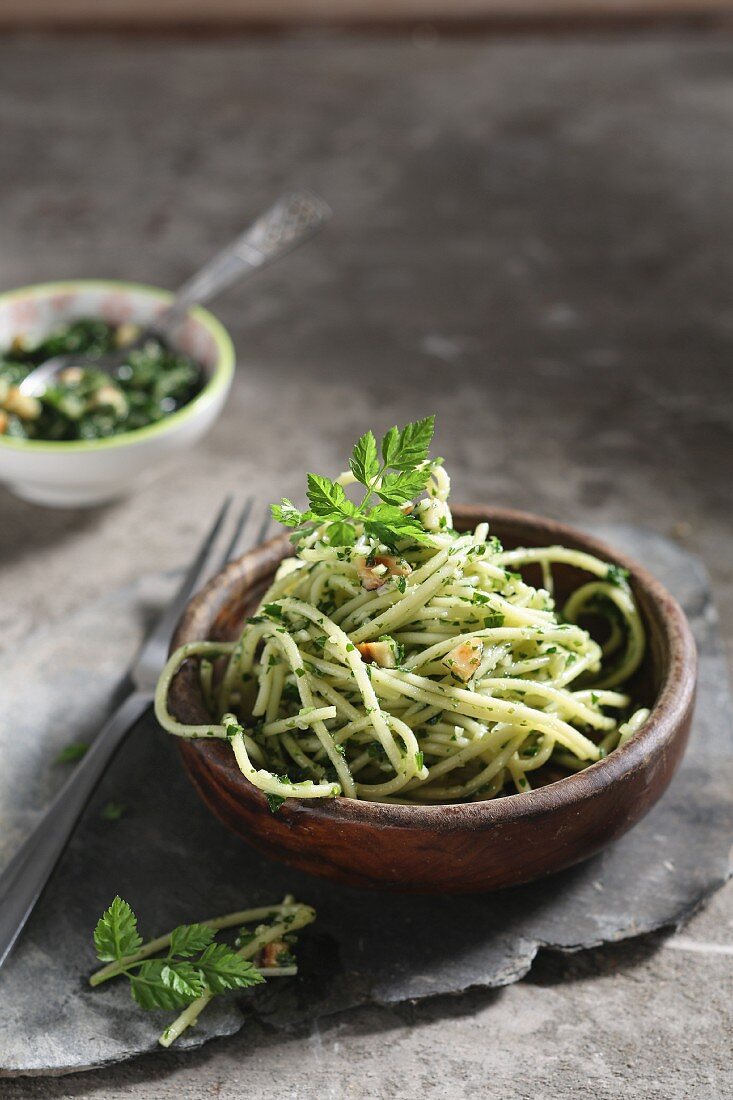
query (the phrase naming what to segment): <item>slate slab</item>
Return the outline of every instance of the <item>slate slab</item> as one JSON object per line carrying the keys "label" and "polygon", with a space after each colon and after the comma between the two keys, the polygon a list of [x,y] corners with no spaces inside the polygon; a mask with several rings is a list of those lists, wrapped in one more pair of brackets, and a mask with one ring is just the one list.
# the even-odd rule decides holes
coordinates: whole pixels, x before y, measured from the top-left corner
{"label": "slate slab", "polygon": [[[392,1003],[481,986],[500,986],[522,978],[541,946],[571,951],[679,924],[728,877],[733,826],[731,729],[733,713],[708,580],[699,562],[668,541],[635,529],[614,527],[593,532],[645,563],[678,596],[690,618],[700,651],[699,700],[689,752],[678,776],[658,807],[631,833],[588,863],[547,880],[494,895],[441,899],[398,897],[342,888],[269,863],[224,830],[203,807],[184,776],[173,743],[147,718],[138,725],[103,782],[16,950],[0,975],[0,1074],[8,1075],[59,1073],[105,1065],[153,1049],[168,1015],[144,1015],[132,1005],[125,985],[115,982],[91,992],[84,983],[94,963],[90,934],[98,914],[118,892],[137,910],[144,935],[153,935],[178,923],[274,900],[289,891],[318,907],[319,921],[302,941],[300,978],[271,984],[254,995],[212,1006],[179,1045],[191,1047],[238,1030],[252,1011],[279,1028],[366,1002]],[[93,735],[114,695],[120,670],[133,652],[152,609],[170,589],[174,579],[158,574],[114,593],[61,622],[47,626],[0,663],[2,714],[0,718],[0,867],[5,862],[67,773],[52,761],[63,744]],[[127,805],[125,815],[115,823],[102,818],[102,808],[111,800]]]}

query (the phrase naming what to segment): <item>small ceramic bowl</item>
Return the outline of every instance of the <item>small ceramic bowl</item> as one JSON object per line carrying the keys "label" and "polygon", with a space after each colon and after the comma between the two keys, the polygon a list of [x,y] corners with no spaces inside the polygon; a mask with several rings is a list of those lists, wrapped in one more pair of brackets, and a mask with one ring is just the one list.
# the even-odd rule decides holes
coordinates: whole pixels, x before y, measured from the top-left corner
{"label": "small ceramic bowl", "polygon": [[[528,514],[477,507],[452,509],[457,528],[466,530],[485,520],[507,548],[558,544],[578,548],[626,568],[646,627],[648,643],[645,661],[630,688],[635,701],[652,709],[647,723],[626,745],[583,771],[528,792],[469,804],[406,807],[347,799],[288,799],[274,815],[263,794],[244,778],[227,743],[205,739],[179,742],[184,763],[197,790],[218,818],[260,851],[308,872],[349,884],[425,893],[482,892],[534,880],[584,860],[637,824],[665,791],[685,751],[692,715],[696,676],[696,650],[684,613],[669,593],[640,566],[575,529]],[[190,602],[173,639],[174,647],[193,640],[236,637],[290,544],[283,536],[233,562]],[[171,711],[182,721],[194,723],[210,721],[203,706],[197,672],[189,662],[172,683]],[[559,603],[588,576],[573,568],[553,567]],[[534,584],[541,579],[529,569],[525,573]]]}
{"label": "small ceramic bowl", "polygon": [[[204,388],[189,404],[155,424],[102,440],[73,442],[20,441],[0,434],[0,478],[14,494],[38,504],[63,507],[96,505],[127,494],[139,480],[158,472],[163,461],[194,444],[212,425],[224,405],[234,374],[234,350],[230,337],[218,320],[205,309],[195,308],[171,341],[176,349],[200,361],[208,377]],[[35,340],[70,320],[93,317],[117,324],[124,322],[150,324],[172,299],[170,293],[158,288],[122,282],[101,280],[75,280],[26,287],[0,295],[0,348],[8,347],[15,335],[24,334]]]}

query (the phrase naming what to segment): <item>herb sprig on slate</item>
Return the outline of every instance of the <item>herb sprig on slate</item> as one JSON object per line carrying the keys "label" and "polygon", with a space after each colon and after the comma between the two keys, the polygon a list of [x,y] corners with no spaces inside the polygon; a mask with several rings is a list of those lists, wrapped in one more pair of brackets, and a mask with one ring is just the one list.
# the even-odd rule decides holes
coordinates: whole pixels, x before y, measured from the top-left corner
{"label": "herb sprig on slate", "polygon": [[356,481],[365,491],[360,503],[353,503],[346,495],[343,484],[310,472],[307,476],[309,510],[301,511],[287,498],[272,507],[272,516],[285,526],[298,529],[292,538],[296,543],[325,523],[325,536],[332,546],[353,546],[360,526],[366,535],[392,548],[402,540],[424,541],[428,537],[421,523],[404,508],[426,489],[434,463],[429,462],[429,450],[433,435],[435,416],[430,416],[401,428],[393,427],[384,435],[379,448],[372,431],[365,433],[354,446],[349,462],[350,469]]}
{"label": "herb sprig on slate", "polygon": [[[199,923],[178,926],[170,933],[144,943],[139,935],[135,913],[125,901],[117,896],[98,922],[93,936],[98,959],[107,964],[89,977],[90,986],[95,987],[111,979],[122,977],[129,979],[132,996],[143,1009],[179,1009],[179,1014],[159,1037],[160,1045],[168,1047],[189,1027],[194,1025],[201,1013],[216,995],[261,984],[265,976],[277,978],[293,976],[299,972],[291,951],[296,932],[312,922],[316,915],[313,909],[289,895],[279,904],[242,910]],[[234,946],[215,940],[216,932],[227,929],[239,929]],[[268,953],[274,953],[275,962],[268,961]]]}
{"label": "herb sprig on slate", "polygon": [[144,1009],[182,1009],[207,992],[216,994],[261,983],[264,979],[248,960],[244,959],[224,943],[214,943],[214,929],[204,924],[180,925],[172,931],[167,952],[161,957],[133,961],[143,942],[137,927],[137,919],[129,904],[117,896],[98,922],[94,934],[95,950],[100,961],[119,964],[115,972],[128,977],[133,998]]}

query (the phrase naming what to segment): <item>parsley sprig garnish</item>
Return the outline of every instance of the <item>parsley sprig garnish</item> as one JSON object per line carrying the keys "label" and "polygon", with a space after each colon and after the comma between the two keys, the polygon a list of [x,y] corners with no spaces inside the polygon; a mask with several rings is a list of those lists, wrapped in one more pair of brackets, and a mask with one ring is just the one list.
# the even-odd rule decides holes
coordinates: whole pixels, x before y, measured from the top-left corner
{"label": "parsley sprig garnish", "polygon": [[365,491],[359,504],[352,502],[339,482],[310,472],[307,476],[308,511],[301,511],[289,500],[284,498],[279,505],[272,505],[272,516],[285,526],[297,529],[292,541],[297,542],[325,523],[325,535],[332,546],[353,547],[357,537],[357,526],[361,527],[365,535],[392,548],[402,540],[424,541],[429,537],[419,520],[403,510],[403,506],[411,502],[426,489],[434,463],[429,462],[429,451],[434,429],[434,415],[402,427],[391,427],[383,437],[379,449],[373,432],[367,431],[354,446],[349,462],[351,472]]}
{"label": "parsley sprig garnish", "polygon": [[[313,909],[288,895],[281,904],[238,911],[200,923],[177,926],[171,933],[143,943],[138,932],[136,917],[129,905],[118,896],[100,918],[93,935],[98,958],[107,964],[88,978],[93,987],[120,976],[128,978],[133,998],[144,1009],[177,1009],[181,1012],[159,1037],[160,1044],[167,1047],[192,1025],[214,997],[228,991],[246,988],[261,983],[265,977],[283,977],[295,975],[298,971],[288,946],[295,941],[294,933],[312,922],[316,915]],[[266,946],[277,944],[276,964],[259,969],[257,959]],[[214,940],[217,930],[240,928],[234,947]],[[247,926],[252,922],[260,922],[252,930]]]}
{"label": "parsley sprig garnish", "polygon": [[207,992],[217,994],[258,984],[264,980],[259,971],[226,944],[214,942],[214,930],[205,924],[180,925],[170,934],[167,952],[158,958],[134,959],[143,942],[137,927],[137,918],[128,903],[117,896],[97,923],[94,933],[95,950],[100,961],[115,964],[114,973],[128,977],[133,998],[144,1009],[182,1009]]}

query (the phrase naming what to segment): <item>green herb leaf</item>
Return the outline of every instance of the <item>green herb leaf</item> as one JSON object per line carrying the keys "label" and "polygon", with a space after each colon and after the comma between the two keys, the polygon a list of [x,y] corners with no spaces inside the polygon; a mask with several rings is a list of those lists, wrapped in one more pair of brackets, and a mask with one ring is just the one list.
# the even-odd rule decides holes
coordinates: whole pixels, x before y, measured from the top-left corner
{"label": "green herb leaf", "polygon": [[388,474],[383,478],[381,486],[375,491],[382,501],[395,505],[400,505],[410,501],[424,490],[430,477],[430,468],[424,468],[397,472],[393,474]]}
{"label": "green herb leaf", "polygon": [[193,964],[185,962],[172,963],[165,959],[152,959],[143,963],[136,974],[130,976],[131,992],[137,1003],[145,1010],[160,1009],[181,1009],[202,995],[206,987],[201,973]]}
{"label": "green herb leaf", "polygon": [[216,994],[238,988],[246,988],[264,981],[262,976],[249,961],[244,959],[224,944],[212,943],[206,949],[196,963],[209,989]]}
{"label": "green herb leaf", "polygon": [[352,472],[360,483],[367,487],[375,479],[379,472],[380,467],[378,458],[376,441],[372,432],[368,431],[359,440],[353,450],[349,463]]}
{"label": "green herb leaf", "polygon": [[402,470],[408,470],[426,461],[434,430],[434,415],[409,424],[400,430],[396,427],[391,428],[385,435],[382,441],[382,456],[387,467]]}
{"label": "green herb leaf", "polygon": [[313,514],[320,517],[337,519],[343,514],[349,514],[354,511],[354,507],[346,497],[343,487],[339,483],[318,475],[310,473],[307,475],[308,483],[307,493]]}
{"label": "green herb leaf", "polygon": [[288,527],[298,527],[309,518],[309,512],[300,512],[287,498],[283,498],[280,505],[271,505],[271,512],[274,519],[279,522]]}
{"label": "green herb leaf", "polygon": [[326,528],[325,533],[331,545],[339,547],[348,546],[353,546],[356,540],[356,532],[353,524],[345,520],[340,520],[330,523]]}
{"label": "green herb leaf", "polygon": [[366,533],[393,547],[397,541],[407,539],[422,541],[430,536],[418,521],[402,512],[400,508],[394,505],[385,503],[377,505],[373,508],[364,522],[364,529]]}
{"label": "green herb leaf", "polygon": [[77,762],[84,756],[89,747],[88,743],[80,742],[72,742],[63,748],[57,755],[54,761],[55,764],[61,764]]}
{"label": "green herb leaf", "polygon": [[117,896],[99,920],[94,931],[94,941],[97,957],[104,962],[116,961],[127,955],[133,954],[142,944],[142,940],[137,930],[137,920],[128,903]]}
{"label": "green herb leaf", "polygon": [[[308,474],[308,496],[310,510],[302,513],[286,498],[272,508],[273,517],[287,526],[300,528],[290,538],[296,545],[326,523],[325,534],[332,546],[349,547],[355,544],[358,524],[363,523],[366,535],[394,548],[401,539],[411,538],[415,542],[429,542],[430,536],[416,518],[404,514],[400,507],[413,499],[425,489],[430,476],[428,454],[435,419],[431,416],[401,428],[393,427],[385,434],[381,445],[383,464],[379,460],[376,441],[372,432],[366,432],[355,445],[350,458],[351,472],[368,491],[358,508],[347,496],[340,483],[313,473]],[[373,508],[369,507],[374,492],[382,502]],[[371,487],[378,479],[382,482],[377,490]]]}
{"label": "green herb leaf", "polygon": [[125,804],[113,801],[109,801],[103,808],[100,815],[103,819],[111,822],[115,822],[121,819],[124,815],[127,809]]}
{"label": "green herb leaf", "polygon": [[286,800],[284,797],[268,793],[266,796],[270,812],[274,814],[277,813]]}
{"label": "green herb leaf", "polygon": [[171,942],[169,952],[171,956],[192,957],[205,949],[214,940],[214,933],[212,929],[205,925],[195,923],[188,925],[182,925],[174,929],[171,935]]}

